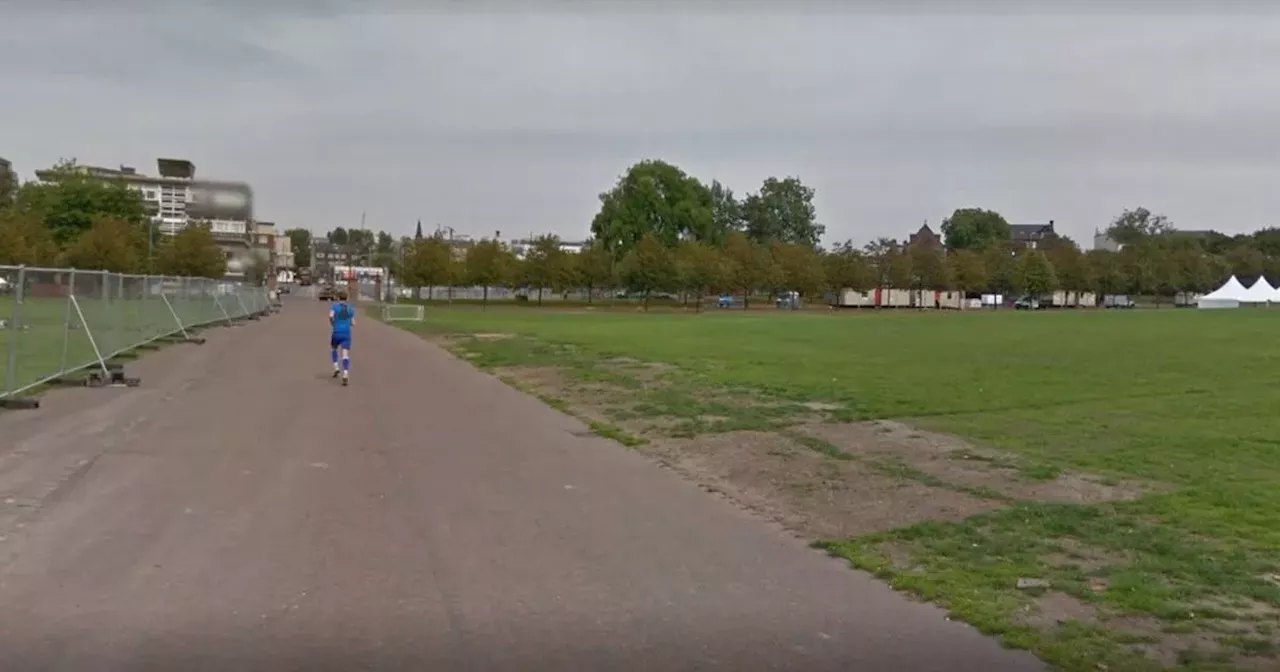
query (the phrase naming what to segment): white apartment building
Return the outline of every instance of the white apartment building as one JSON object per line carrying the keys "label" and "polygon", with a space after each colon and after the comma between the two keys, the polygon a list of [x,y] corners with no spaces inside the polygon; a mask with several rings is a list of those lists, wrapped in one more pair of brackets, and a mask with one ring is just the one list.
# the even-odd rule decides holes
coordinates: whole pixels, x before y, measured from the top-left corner
{"label": "white apartment building", "polygon": [[[517,239],[512,241],[508,245],[517,259],[524,259],[534,244],[534,239]],[[579,253],[586,247],[587,243],[578,241],[561,241],[558,248],[563,252],[573,254]]]}
{"label": "white apartment building", "polygon": [[274,245],[275,265],[279,268],[286,268],[293,269],[296,265],[296,259],[295,254],[292,248],[292,241],[290,237],[286,235],[276,235],[274,239]]}
{"label": "white apartment building", "polygon": [[[78,166],[87,174],[99,177],[122,180],[127,186],[140,192],[145,207],[155,231],[161,234],[172,235],[183,229],[191,220],[186,212],[193,199],[192,186],[195,180],[195,165],[188,160],[159,158],[157,162],[158,177],[138,173],[135,168],[123,165],[116,169],[93,166]],[[212,219],[211,224],[213,235],[220,239],[246,239],[249,234],[248,221],[240,219]],[[37,171],[37,177],[43,180],[53,177],[49,171]]]}

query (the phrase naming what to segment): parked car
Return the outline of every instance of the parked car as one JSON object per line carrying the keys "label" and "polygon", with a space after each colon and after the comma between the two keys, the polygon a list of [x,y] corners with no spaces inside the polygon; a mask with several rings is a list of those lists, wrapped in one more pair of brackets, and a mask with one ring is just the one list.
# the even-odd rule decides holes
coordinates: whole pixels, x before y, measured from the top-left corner
{"label": "parked car", "polygon": [[1128,295],[1105,295],[1103,305],[1106,308],[1133,309],[1136,304],[1132,301]]}
{"label": "parked car", "polygon": [[1038,297],[1026,296],[1016,300],[1013,307],[1017,310],[1038,310],[1042,308]]}
{"label": "parked car", "polygon": [[323,301],[333,301],[335,298],[335,293],[333,287],[330,285],[322,285],[317,292],[317,299]]}

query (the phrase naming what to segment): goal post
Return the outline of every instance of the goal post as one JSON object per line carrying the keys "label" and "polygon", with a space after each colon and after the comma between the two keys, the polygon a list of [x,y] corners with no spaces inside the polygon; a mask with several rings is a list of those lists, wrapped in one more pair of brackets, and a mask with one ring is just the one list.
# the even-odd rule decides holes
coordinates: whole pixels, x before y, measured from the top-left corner
{"label": "goal post", "polygon": [[424,306],[417,304],[383,304],[381,307],[381,318],[384,322],[405,321],[423,321],[425,317],[425,310]]}

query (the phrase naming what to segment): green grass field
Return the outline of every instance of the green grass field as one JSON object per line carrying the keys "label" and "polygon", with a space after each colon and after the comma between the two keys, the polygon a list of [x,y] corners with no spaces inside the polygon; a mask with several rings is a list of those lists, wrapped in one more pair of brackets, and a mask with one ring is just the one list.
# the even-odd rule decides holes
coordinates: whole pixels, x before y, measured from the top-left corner
{"label": "green grass field", "polygon": [[[107,301],[96,299],[80,299],[79,305],[88,329],[81,328],[79,315],[70,310],[70,301],[59,298],[27,298],[18,313],[10,296],[0,297],[0,319],[14,326],[0,331],[0,395],[7,391],[10,347],[15,351],[13,378],[14,389],[23,388],[66,369],[79,369],[96,361],[90,333],[104,357],[176,330],[176,324],[172,313],[161,298]],[[187,327],[218,320],[222,313],[211,299],[173,300],[174,309]],[[75,326],[67,330],[68,321]]]}
{"label": "green grass field", "polygon": [[[826,540],[824,547],[895,585],[937,603],[1010,645],[1029,648],[1064,670],[1280,669],[1280,519],[1280,348],[1280,311],[1262,310],[932,314],[583,314],[517,309],[479,311],[431,306],[424,331],[516,335],[521,338],[474,338],[460,342],[479,366],[558,365],[591,377],[592,363],[620,357],[673,365],[667,389],[647,392],[637,411],[685,416],[694,432],[753,427],[716,399],[723,390],[738,390],[781,403],[826,402],[831,423],[896,417],[920,429],[958,435],[1020,457],[1044,479],[1075,471],[1152,486],[1138,500],[1082,504],[1012,499],[1001,508],[957,522],[930,521],[849,539]],[[1046,624],[1025,615],[1052,607],[1056,595],[1064,614]],[[1016,588],[1020,576],[1050,581],[1050,592]],[[852,459],[827,445],[831,459]],[[716,421],[697,425],[710,410]]]}

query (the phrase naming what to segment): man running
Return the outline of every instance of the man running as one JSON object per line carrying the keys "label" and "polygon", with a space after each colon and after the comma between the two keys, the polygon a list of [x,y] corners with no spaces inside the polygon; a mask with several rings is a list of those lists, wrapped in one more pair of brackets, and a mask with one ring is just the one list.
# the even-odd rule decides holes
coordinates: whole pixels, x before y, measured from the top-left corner
{"label": "man running", "polygon": [[351,334],[355,318],[354,309],[346,302],[347,296],[346,292],[339,289],[336,293],[337,301],[332,304],[329,314],[329,320],[331,324],[331,357],[334,378],[341,376],[343,386],[347,386],[349,380]]}

